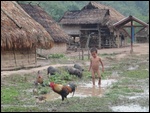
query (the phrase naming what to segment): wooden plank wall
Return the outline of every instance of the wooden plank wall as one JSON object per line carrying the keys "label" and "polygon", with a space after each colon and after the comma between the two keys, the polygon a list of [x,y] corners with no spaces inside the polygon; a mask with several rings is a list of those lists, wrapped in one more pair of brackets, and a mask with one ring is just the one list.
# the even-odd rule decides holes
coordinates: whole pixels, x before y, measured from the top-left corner
{"label": "wooden plank wall", "polygon": [[36,56],[35,50],[23,50],[21,51],[1,51],[1,68],[14,68],[25,67],[31,65],[36,64],[36,59],[35,54]]}

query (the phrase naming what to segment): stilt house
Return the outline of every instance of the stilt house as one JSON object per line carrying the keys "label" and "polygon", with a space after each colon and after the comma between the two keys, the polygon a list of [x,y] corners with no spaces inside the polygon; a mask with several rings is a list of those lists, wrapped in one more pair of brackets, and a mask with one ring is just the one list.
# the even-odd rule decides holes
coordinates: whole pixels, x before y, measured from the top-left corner
{"label": "stilt house", "polygon": [[[121,45],[120,41],[122,40],[121,37],[121,31],[120,33],[119,31],[120,39],[116,39],[117,35],[113,28],[111,27],[113,23],[114,23],[124,18],[125,17],[113,8],[94,2],[90,2],[85,6],[80,10],[68,11],[67,11],[59,21],[59,24],[62,26],[66,33],[75,38],[78,37],[80,38],[80,44],[82,48],[91,47],[95,46],[95,47],[99,48],[114,47],[120,47]],[[122,33],[124,36],[125,39],[126,37],[123,32],[122,32]]]}

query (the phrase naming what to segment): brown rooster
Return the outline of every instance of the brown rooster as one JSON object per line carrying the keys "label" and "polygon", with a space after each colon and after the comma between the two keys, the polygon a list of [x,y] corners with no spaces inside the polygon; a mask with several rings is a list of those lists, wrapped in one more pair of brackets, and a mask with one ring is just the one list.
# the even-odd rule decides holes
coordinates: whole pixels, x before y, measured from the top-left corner
{"label": "brown rooster", "polygon": [[60,96],[61,94],[62,100],[63,101],[65,97],[67,100],[67,96],[69,93],[73,93],[72,97],[74,95],[76,87],[77,87],[75,84],[71,83],[67,84],[69,85],[55,84],[53,81],[52,83],[51,81],[50,86],[54,92],[58,93]]}

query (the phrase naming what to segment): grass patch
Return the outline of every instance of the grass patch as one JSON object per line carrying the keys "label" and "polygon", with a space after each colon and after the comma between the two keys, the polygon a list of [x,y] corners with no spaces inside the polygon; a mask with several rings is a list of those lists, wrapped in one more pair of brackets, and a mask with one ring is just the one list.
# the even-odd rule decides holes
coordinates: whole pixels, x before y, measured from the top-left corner
{"label": "grass patch", "polygon": [[144,79],[148,77],[149,77],[149,72],[146,70],[127,70],[121,74],[123,75],[121,76],[128,77],[141,79]]}
{"label": "grass patch", "polygon": [[30,107],[16,106],[12,106],[14,105],[8,107],[2,108],[2,112],[33,112],[31,111],[38,112],[42,112],[42,110],[41,110],[37,107]]}
{"label": "grass patch", "polygon": [[16,98],[19,94],[18,90],[16,90],[16,88],[12,86],[8,87],[6,89],[6,87],[1,89],[1,100],[2,98],[1,102],[4,104],[12,103],[16,103]]}
{"label": "grass patch", "polygon": [[108,53],[100,54],[97,55],[101,56],[114,56],[120,53],[116,53],[114,52],[109,54]]}
{"label": "grass patch", "polygon": [[61,58],[64,58],[66,56],[63,54],[51,54],[47,56],[49,57],[47,58],[59,58],[57,59]]}

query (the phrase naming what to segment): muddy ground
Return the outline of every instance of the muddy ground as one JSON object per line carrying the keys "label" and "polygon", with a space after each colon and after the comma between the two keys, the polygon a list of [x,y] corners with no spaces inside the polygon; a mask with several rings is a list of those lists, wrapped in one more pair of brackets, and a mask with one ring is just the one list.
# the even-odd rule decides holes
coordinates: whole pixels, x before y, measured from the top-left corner
{"label": "muddy ground", "polygon": [[[79,60],[79,55],[78,57],[79,52],[70,52],[70,51],[66,53],[64,58],[57,59],[43,60],[38,60],[38,64],[42,65],[41,67],[29,69],[25,69],[14,71],[5,71],[1,72],[1,110],[10,112],[11,111],[24,111],[29,112],[34,111],[38,112],[42,111],[49,112],[55,112],[60,111],[64,112],[67,111],[86,112],[90,111],[101,112],[122,112],[126,111],[137,112],[149,112],[149,44],[145,43],[146,44],[134,44],[133,49],[133,54],[130,53],[130,46],[122,48],[104,49],[100,49],[98,52],[102,59],[105,67],[105,71],[102,75],[102,84],[99,88],[96,81],[96,86],[92,87],[91,76],[87,70],[89,65],[89,60],[86,52],[84,52],[85,55],[84,60]],[[73,82],[77,84],[77,88],[73,98],[71,93],[68,96],[69,104],[66,100],[62,103],[60,96],[52,91],[51,88],[38,86],[37,91],[38,89],[38,94],[33,94],[33,90],[35,87],[33,83],[35,79],[38,69],[42,72],[45,82],[45,83],[49,82],[48,76],[46,70],[49,65],[59,68],[63,72],[63,66],[72,66],[76,63],[80,63],[83,66],[85,70],[83,74],[82,80],[77,77],[68,75],[64,72],[65,77],[69,80],[62,80],[57,82],[62,82],[62,84],[66,84],[69,82]],[[47,97],[43,100],[39,100],[40,96]],[[54,79],[58,81],[58,78]]]}

